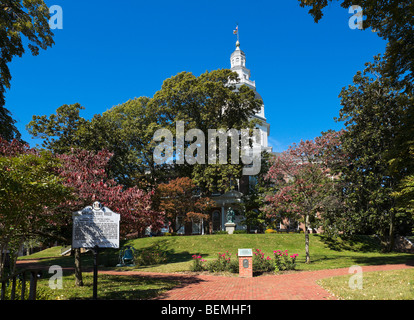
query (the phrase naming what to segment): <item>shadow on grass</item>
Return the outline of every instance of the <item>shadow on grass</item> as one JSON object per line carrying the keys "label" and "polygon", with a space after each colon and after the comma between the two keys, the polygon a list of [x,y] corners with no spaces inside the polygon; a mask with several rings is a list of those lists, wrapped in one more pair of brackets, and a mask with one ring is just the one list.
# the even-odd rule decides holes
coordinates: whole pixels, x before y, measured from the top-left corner
{"label": "shadow on grass", "polygon": [[353,257],[353,262],[354,260],[356,264],[367,265],[376,265],[397,264],[404,264],[410,266],[414,266],[414,254],[408,254],[404,256],[398,255],[392,256],[388,256],[384,254],[385,255],[373,257]]}
{"label": "shadow on grass", "polygon": [[311,262],[308,266],[304,261],[298,261],[296,269],[298,271],[306,271],[326,269],[348,268],[354,265],[364,266],[375,265],[382,265],[403,264],[414,267],[414,254],[388,254],[380,253],[376,256],[360,255],[332,255],[330,256],[317,254],[311,255]]}
{"label": "shadow on grass", "polygon": [[372,252],[381,252],[381,243],[379,239],[373,236],[359,235],[355,235],[347,237],[341,236],[334,237],[330,237],[326,235],[320,234],[314,235],[319,238],[321,242],[325,244],[330,250],[338,251],[342,251],[365,252],[363,253]]}
{"label": "shadow on grass", "polygon": [[[178,251],[171,247],[171,244],[169,243],[169,239],[161,239],[156,242],[148,246],[137,249],[137,256],[142,252],[149,252],[158,253],[166,258],[165,263],[173,263],[188,262],[193,260],[192,255],[197,254],[198,255],[202,253],[197,252],[183,251]],[[209,254],[203,254],[203,258],[209,256]]]}
{"label": "shadow on grass", "polygon": [[[103,300],[137,300],[160,299],[168,297],[168,291],[177,288],[181,288],[196,283],[204,281],[193,276],[173,275],[147,275],[144,276],[140,275],[108,275],[102,274],[98,280],[98,299]],[[89,298],[73,298],[76,299],[91,299]],[[86,285],[92,287],[92,282]]]}
{"label": "shadow on grass", "polygon": [[[192,284],[199,283],[205,281],[193,275],[173,274],[150,274],[146,275],[133,273],[134,272],[120,274],[112,271],[104,271],[102,270],[98,272],[98,300],[141,300],[160,299],[168,297],[170,290],[177,288],[182,288]],[[91,300],[93,293],[93,276],[92,272],[83,272],[83,286],[75,286],[74,270],[67,269],[63,272],[64,300]],[[49,287],[49,281],[47,273],[40,280],[38,288],[43,292],[43,299],[55,299],[56,291]]]}

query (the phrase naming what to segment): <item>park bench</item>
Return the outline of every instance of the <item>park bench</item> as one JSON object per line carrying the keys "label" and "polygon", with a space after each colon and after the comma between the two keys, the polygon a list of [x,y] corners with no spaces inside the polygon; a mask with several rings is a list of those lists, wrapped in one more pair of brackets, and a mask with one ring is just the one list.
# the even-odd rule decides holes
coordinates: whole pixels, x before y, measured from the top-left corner
{"label": "park bench", "polygon": [[121,249],[119,255],[119,263],[117,266],[117,267],[128,266],[135,266],[134,262],[134,258],[135,248],[131,246],[126,246],[122,248]]}

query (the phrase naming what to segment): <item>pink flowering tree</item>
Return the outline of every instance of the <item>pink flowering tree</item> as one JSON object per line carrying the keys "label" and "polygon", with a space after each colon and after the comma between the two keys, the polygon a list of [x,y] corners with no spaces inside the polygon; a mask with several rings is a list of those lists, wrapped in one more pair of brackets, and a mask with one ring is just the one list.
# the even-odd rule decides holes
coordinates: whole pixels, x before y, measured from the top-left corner
{"label": "pink flowering tree", "polygon": [[[55,209],[53,213],[55,217],[54,222],[56,225],[54,230],[65,229],[71,234],[72,213],[92,204],[94,201],[98,201],[115,212],[121,214],[120,229],[121,237],[128,234],[135,233],[142,236],[148,226],[152,231],[156,231],[163,227],[165,216],[163,212],[159,212],[152,209],[152,201],[153,191],[146,192],[136,187],[125,188],[112,179],[108,179],[105,170],[112,155],[110,152],[103,150],[96,153],[85,150],[72,150],[72,152],[67,154],[63,154],[56,156],[61,160],[62,165],[59,169],[59,174],[63,179],[63,184],[73,190],[72,196],[60,204],[59,208]],[[83,285],[80,262],[80,254],[79,250],[75,250],[75,272],[76,284],[80,286]]]}
{"label": "pink flowering tree", "polygon": [[333,169],[341,163],[344,158],[341,154],[340,145],[340,137],[344,131],[335,132],[330,131],[312,140],[302,141],[298,144],[294,144],[274,159],[266,178],[272,182],[276,191],[265,198],[266,204],[263,209],[268,218],[287,217],[304,223],[306,260],[306,264],[310,262],[309,245],[309,229],[313,227],[317,227],[321,212],[327,208],[327,204],[333,202],[326,199],[333,196],[335,177]]}
{"label": "pink flowering tree", "polygon": [[125,236],[131,233],[137,233],[142,236],[148,226],[154,231],[156,231],[163,227],[165,215],[152,209],[152,201],[153,191],[146,192],[136,187],[126,188],[112,179],[107,179],[106,169],[112,154],[104,150],[96,153],[84,150],[73,150],[72,153],[59,155],[58,156],[62,161],[62,166],[60,169],[60,176],[64,178],[64,184],[69,187],[72,187],[74,192],[73,197],[61,204],[62,209],[69,213],[80,210],[87,206],[91,205],[94,201],[98,201],[121,215],[120,231],[121,235]]}

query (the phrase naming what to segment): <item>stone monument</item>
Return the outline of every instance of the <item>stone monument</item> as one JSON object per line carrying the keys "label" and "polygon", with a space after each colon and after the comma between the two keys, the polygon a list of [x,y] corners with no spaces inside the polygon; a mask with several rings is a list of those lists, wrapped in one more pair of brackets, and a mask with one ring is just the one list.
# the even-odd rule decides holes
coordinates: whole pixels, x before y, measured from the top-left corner
{"label": "stone monument", "polygon": [[234,222],[235,218],[235,214],[233,209],[230,206],[227,211],[227,221],[225,224],[226,232],[227,230],[228,234],[233,234],[233,233],[235,229],[236,225]]}
{"label": "stone monument", "polygon": [[238,249],[239,269],[239,277],[253,277],[253,256],[252,249]]}

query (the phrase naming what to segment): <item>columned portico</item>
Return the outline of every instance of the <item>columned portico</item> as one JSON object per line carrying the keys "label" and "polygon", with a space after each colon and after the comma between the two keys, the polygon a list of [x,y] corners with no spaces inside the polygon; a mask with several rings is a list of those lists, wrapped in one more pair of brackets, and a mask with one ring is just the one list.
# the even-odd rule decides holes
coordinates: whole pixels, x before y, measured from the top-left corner
{"label": "columned portico", "polygon": [[[242,199],[243,193],[233,190],[219,196],[212,197],[213,202],[214,201],[217,208],[220,208],[221,213],[220,222],[220,230],[225,232],[225,225],[227,221],[226,217],[228,208],[231,207],[237,212],[240,213],[241,208],[240,204],[242,203]],[[240,214],[236,216],[236,220],[241,221],[242,217]],[[236,229],[242,229],[243,226],[237,224]],[[213,229],[214,227],[214,221],[213,222]],[[214,215],[214,211],[213,214]]]}

